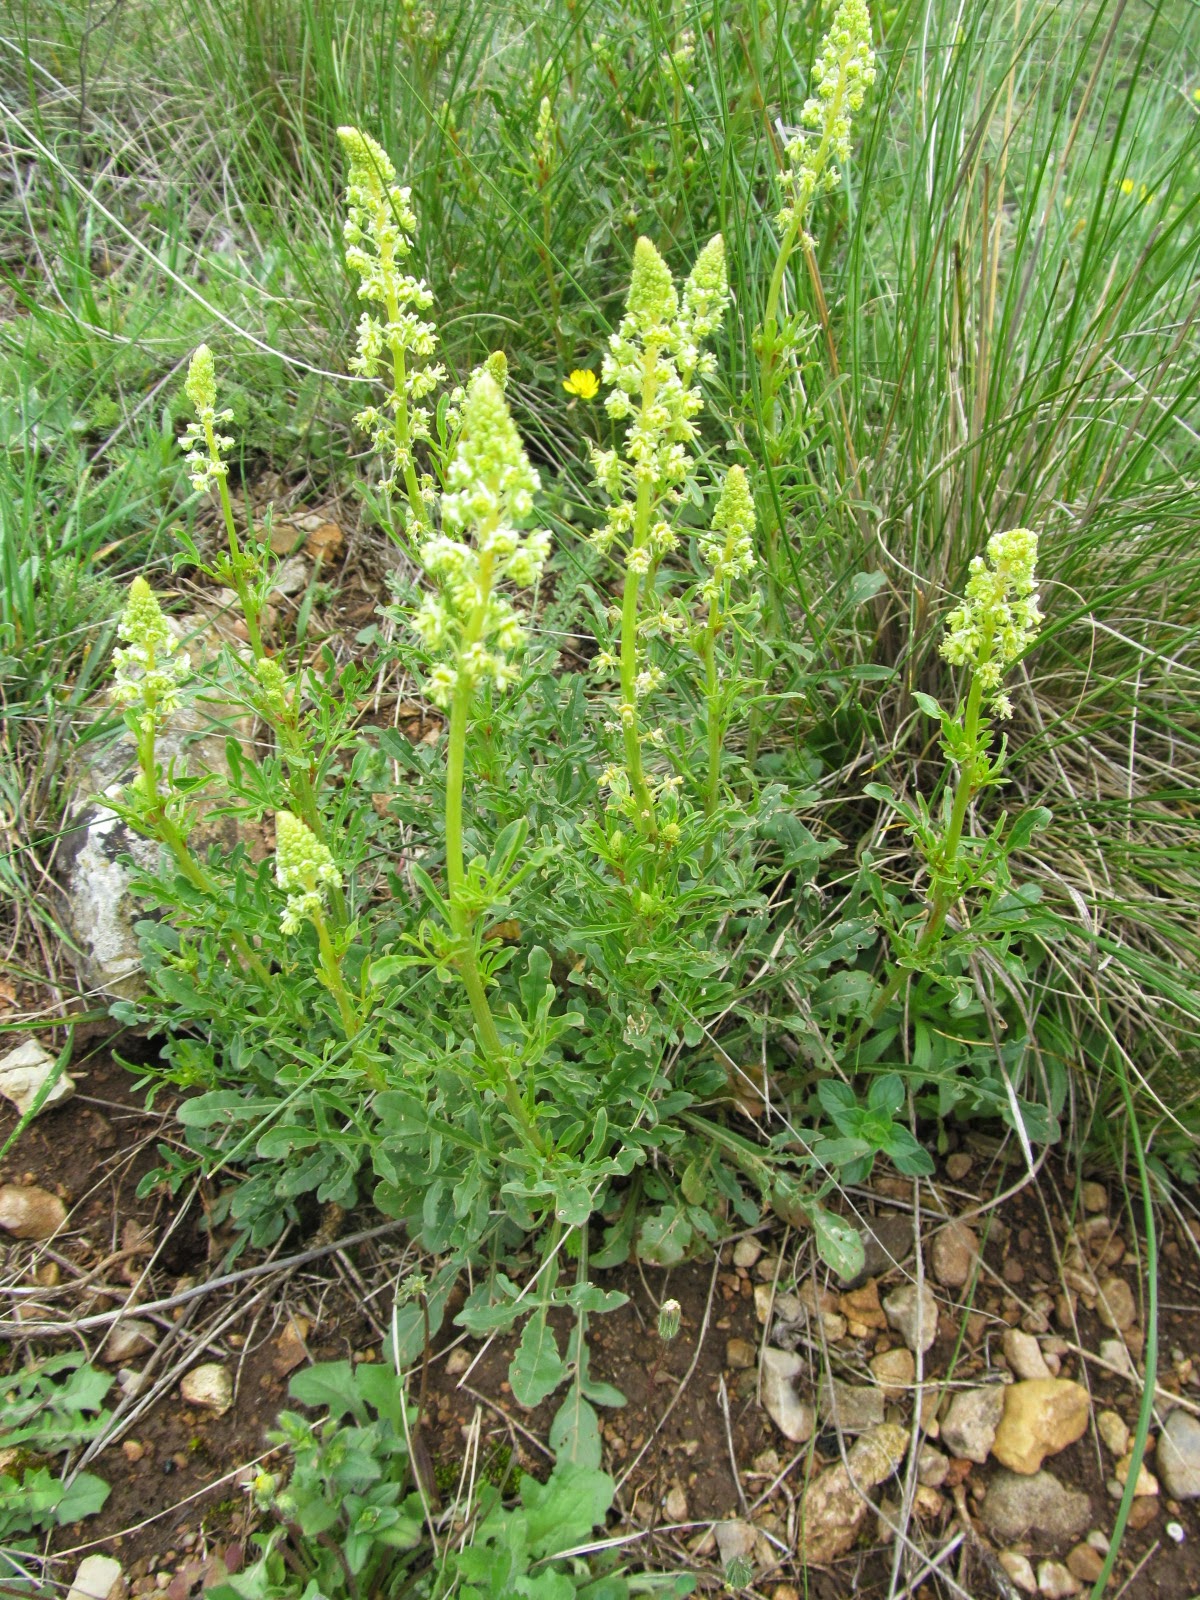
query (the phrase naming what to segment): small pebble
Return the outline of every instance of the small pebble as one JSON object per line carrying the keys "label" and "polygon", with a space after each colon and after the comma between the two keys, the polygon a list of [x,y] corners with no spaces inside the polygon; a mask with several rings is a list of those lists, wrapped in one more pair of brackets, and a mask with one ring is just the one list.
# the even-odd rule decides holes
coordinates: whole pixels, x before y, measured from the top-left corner
{"label": "small pebble", "polygon": [[1018,1550],[1004,1550],[999,1553],[999,1562],[1015,1586],[1022,1591],[1029,1594],[1037,1594],[1037,1580],[1032,1566],[1027,1556]]}
{"label": "small pebble", "polygon": [[728,1340],[726,1346],[726,1367],[737,1370],[747,1370],[756,1367],[758,1357],[756,1345],[749,1340],[734,1337]]}
{"label": "small pebble", "polygon": [[1175,1543],[1180,1544],[1184,1542],[1186,1535],[1184,1528],[1178,1521],[1171,1521],[1166,1524],[1164,1530],[1165,1534]]}
{"label": "small pebble", "polygon": [[1080,1591],[1080,1584],[1063,1564],[1052,1560],[1043,1560],[1038,1567],[1038,1592],[1049,1600],[1066,1600]]}
{"label": "small pebble", "polygon": [[1081,1582],[1087,1584],[1094,1584],[1103,1570],[1104,1557],[1085,1542],[1077,1545],[1070,1551],[1066,1559],[1066,1565],[1070,1573]]}
{"label": "small pebble", "polygon": [[956,1152],[948,1157],[946,1163],[947,1176],[953,1181],[961,1181],[968,1176],[973,1166],[973,1158],[965,1152]]}
{"label": "small pebble", "polygon": [[733,1263],[735,1267],[743,1268],[748,1270],[756,1265],[763,1252],[762,1247],[755,1238],[743,1238],[736,1243],[733,1250]]}
{"label": "small pebble", "polygon": [[1105,1445],[1114,1456],[1119,1458],[1125,1455],[1129,1448],[1130,1430],[1123,1418],[1113,1410],[1104,1410],[1098,1414],[1096,1421],[1099,1434]]}
{"label": "small pebble", "polygon": [[1083,1183],[1081,1187],[1081,1197],[1083,1205],[1085,1211],[1091,1214],[1106,1212],[1108,1208],[1108,1197],[1106,1188],[1098,1182],[1089,1181]]}

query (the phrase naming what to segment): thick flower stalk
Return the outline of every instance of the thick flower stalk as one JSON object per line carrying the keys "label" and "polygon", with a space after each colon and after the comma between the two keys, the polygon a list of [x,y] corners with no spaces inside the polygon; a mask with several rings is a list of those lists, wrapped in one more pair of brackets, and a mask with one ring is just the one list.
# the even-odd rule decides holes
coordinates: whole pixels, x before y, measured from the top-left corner
{"label": "thick flower stalk", "polygon": [[463,804],[467,731],[476,691],[485,685],[502,692],[516,679],[515,658],[525,645],[525,629],[502,584],[528,589],[538,581],[549,550],[550,534],[540,527],[522,535],[517,526],[529,517],[540,479],[529,463],[492,363],[476,370],[468,384],[458,442],[448,470],[442,506],[443,532],[425,542],[420,553],[425,569],[437,584],[413,617],[413,628],[431,653],[442,656],[426,680],[428,697],[449,712],[445,818],[447,878],[454,957],[470,1002],[485,1056],[504,1072],[504,1090],[511,1111],[527,1132],[533,1132],[514,1080],[504,1065],[504,1050],[489,1004],[477,946],[478,909],[469,904],[463,845]]}
{"label": "thick flower stalk", "polygon": [[[430,438],[430,413],[423,403],[445,375],[444,367],[428,364],[437,347],[436,328],[421,315],[433,302],[426,283],[404,271],[401,264],[412,252],[416,218],[410,203],[411,189],[397,185],[395,167],[378,142],[356,128],[344,127],[337,131],[350,165],[346,194],[347,214],[343,229],[346,265],[360,277],[359,298],[378,309],[363,311],[358,328],[357,353],[350,363],[351,370],[368,379],[382,381],[389,389],[381,405],[366,406],[354,420],[370,436],[384,463],[384,484],[389,490],[400,477],[406,490],[414,537],[429,530],[428,500],[433,488],[419,479],[414,454],[415,442]],[[391,369],[385,374],[385,356]]]}
{"label": "thick flower stalk", "polygon": [[276,846],[275,869],[276,882],[287,898],[280,922],[281,931],[286,935],[296,934],[305,923],[311,923],[317,934],[320,953],[320,977],[335,999],[348,1039],[358,1031],[358,1020],[341,972],[341,964],[330,934],[325,915],[330,896],[341,891],[342,876],[328,847],[298,818],[286,811],[276,813]]}
{"label": "thick flower stalk", "polygon": [[719,798],[721,757],[724,734],[722,707],[723,697],[715,646],[730,617],[732,584],[753,572],[757,564],[754,541],[755,508],[744,469],[736,464],[729,469],[713,514],[711,529],[700,536],[699,551],[709,573],[701,587],[701,596],[707,603],[707,616],[697,639],[697,649],[704,667],[708,761],[705,807],[709,816],[714,812]]}
{"label": "thick flower stalk", "polygon": [[592,450],[592,463],[597,482],[611,500],[605,525],[593,538],[602,550],[619,552],[625,566],[619,661],[603,650],[596,661],[599,670],[619,669],[618,725],[624,740],[625,768],[622,783],[613,786],[616,799],[626,794],[638,832],[651,841],[658,836],[654,797],[645,775],[643,756],[643,735],[640,703],[656,688],[659,674],[643,659],[639,610],[643,587],[650,588],[658,563],[678,542],[669,520],[694,463],[695,419],[704,405],[697,379],[712,375],[716,359],[701,346],[719,325],[729,298],[723,240],[718,234],[702,250],[680,296],[664,259],[646,237],[637,241],[625,314],[604,358],[603,378],[610,391],[605,406],[612,419],[629,421],[622,450]]}
{"label": "thick flower stalk", "polygon": [[1004,672],[1031,646],[1043,618],[1039,609],[1035,574],[1038,546],[1037,534],[1025,528],[996,533],[988,540],[986,561],[982,556],[973,557],[963,603],[950,614],[940,652],[951,665],[969,667],[988,709],[1004,720],[1012,717],[1012,702],[1001,686]]}
{"label": "thick flower stalk", "polygon": [[243,549],[239,540],[227,483],[228,467],[223,457],[234,447],[234,438],[218,433],[218,427],[232,421],[233,413],[228,409],[218,411],[215,364],[210,347],[201,343],[192,356],[184,389],[197,414],[197,420],[188,425],[182,440],[194,489],[202,493],[216,488],[225,525],[228,544],[228,569],[218,575],[223,579],[228,576],[238,596],[252,650],[257,661],[265,655],[261,632],[261,605],[254,585],[259,571],[255,558]]}

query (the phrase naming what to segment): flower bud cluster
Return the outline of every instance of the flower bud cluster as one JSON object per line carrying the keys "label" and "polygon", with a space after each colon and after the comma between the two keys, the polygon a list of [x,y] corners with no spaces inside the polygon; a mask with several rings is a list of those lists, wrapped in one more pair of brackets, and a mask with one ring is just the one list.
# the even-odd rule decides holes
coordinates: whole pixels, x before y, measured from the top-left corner
{"label": "flower bud cluster", "polygon": [[[625,434],[625,451],[593,449],[592,464],[597,482],[612,502],[605,527],[595,535],[595,542],[606,551],[615,541],[627,546],[635,521],[635,505],[640,490],[648,490],[651,503],[674,504],[692,463],[691,449],[697,434],[694,419],[704,404],[696,379],[712,376],[716,359],[700,345],[718,326],[729,299],[723,239],[717,234],[701,252],[679,296],[667,265],[653,244],[644,237],[637,240],[626,311],[603,362],[603,380],[610,390],[605,407],[614,420],[631,419]],[[630,550],[626,559],[644,563],[668,549],[662,530],[670,526],[660,520],[654,527],[647,545]]]}
{"label": "flower bud cluster", "polygon": [[[437,590],[425,596],[412,624],[427,649],[444,657],[431,672],[426,691],[435,704],[447,708],[459,687],[488,682],[503,691],[517,676],[513,659],[525,645],[525,630],[508,597],[497,589],[505,581],[525,589],[537,583],[550,548],[550,532],[539,527],[521,535],[516,526],[531,514],[540,479],[528,460],[499,383],[487,366],[475,370],[467,389],[458,444],[447,474],[447,491],[442,500],[442,532],[423,543],[420,554],[427,573],[437,582]],[[453,535],[473,532],[474,542]]]}
{"label": "flower bud cluster", "polygon": [[876,72],[871,44],[871,21],[865,0],[841,0],[812,71],[813,94],[807,99],[801,114],[801,130],[785,145],[789,167],[780,173],[780,186],[789,197],[775,219],[781,232],[804,232],[813,203],[819,194],[835,190],[841,180],[837,163],[849,159],[852,116],[859,111]]}
{"label": "flower bud cluster", "polygon": [[700,554],[710,573],[700,592],[710,602],[719,601],[730,583],[752,572],[756,564],[754,533],[756,517],[753,501],[744,469],[735,463],[728,471],[712,518],[712,530],[701,533],[699,539]]}
{"label": "flower bud cluster", "polygon": [[305,823],[289,812],[277,812],[276,817],[276,880],[279,887],[288,897],[280,924],[283,934],[296,933],[304,922],[316,918],[324,911],[329,891],[340,884],[341,876],[327,846],[312,833]]}
{"label": "flower bud cluster", "polygon": [[544,188],[553,176],[557,163],[557,124],[553,114],[552,102],[549,96],[543,96],[540,103],[533,148],[534,175],[537,189]]}
{"label": "flower bud cluster", "polygon": [[197,420],[189,423],[181,441],[181,447],[188,452],[186,459],[192,485],[200,493],[215,487],[227,476],[228,468],[222,457],[234,446],[234,438],[216,433],[217,427],[232,421],[233,413],[229,408],[218,412],[214,358],[209,347],[202,343],[193,354],[184,390],[197,411]]}
{"label": "flower bud cluster", "polygon": [[179,708],[181,687],[191,667],[187,653],[181,651],[153,592],[144,578],[136,577],[131,585],[126,605],[118,626],[118,635],[126,645],[114,651],[114,680],[110,693],[114,704],[129,709],[138,708],[141,728],[152,730]]}
{"label": "flower bud cluster", "polygon": [[1004,672],[1033,644],[1043,617],[1038,605],[1035,572],[1038,549],[1038,535],[1029,529],[1014,529],[992,535],[987,544],[987,559],[977,555],[971,562],[964,600],[949,616],[940,652],[951,665],[968,667],[976,674],[993,713],[1003,719],[1012,716],[1011,698],[1000,688]]}
{"label": "flower bud cluster", "polygon": [[[445,376],[444,367],[426,364],[437,348],[436,328],[420,316],[433,302],[426,283],[402,271],[400,264],[411,252],[416,219],[410,204],[410,188],[397,186],[395,168],[380,144],[358,129],[343,126],[337,132],[350,163],[347,191],[347,215],[343,230],[346,264],[360,277],[359,298],[380,308],[382,317],[365,310],[359,321],[357,355],[349,363],[353,372],[391,384],[382,406],[368,406],[355,417],[356,424],[370,435],[385,464],[387,485],[412,466],[412,441],[430,436],[430,410],[420,404]],[[391,359],[392,372],[386,376],[383,367],[385,352]],[[396,419],[406,416],[407,441]]]}

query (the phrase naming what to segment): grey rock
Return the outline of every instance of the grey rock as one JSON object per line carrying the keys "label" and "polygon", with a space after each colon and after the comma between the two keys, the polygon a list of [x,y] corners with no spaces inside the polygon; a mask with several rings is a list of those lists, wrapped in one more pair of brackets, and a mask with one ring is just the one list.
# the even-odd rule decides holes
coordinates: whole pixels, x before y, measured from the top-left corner
{"label": "grey rock", "polygon": [[917,1461],[917,1476],[919,1484],[932,1488],[940,1488],[949,1473],[949,1459],[941,1451],[926,1443],[921,1446]]}
{"label": "grey rock", "polygon": [[[21,1117],[27,1113],[53,1071],[56,1060],[36,1039],[28,1039],[0,1059],[0,1094],[14,1105]],[[40,1109],[44,1111],[67,1100],[73,1095],[75,1086],[71,1077],[64,1071],[59,1076],[47,1095]]]}
{"label": "grey rock", "polygon": [[883,1309],[891,1328],[899,1333],[910,1350],[925,1352],[933,1345],[937,1336],[938,1312],[936,1298],[927,1284],[922,1284],[919,1293],[916,1283],[905,1283],[891,1292],[883,1302]]}
{"label": "grey rock", "polygon": [[840,1279],[843,1288],[855,1287],[870,1277],[878,1277],[901,1267],[913,1254],[913,1228],[911,1220],[905,1216],[884,1216],[874,1219],[862,1232],[865,1259],[862,1272],[852,1278]]}
{"label": "grey rock", "polygon": [[1053,1376],[1043,1356],[1036,1338],[1014,1326],[1006,1331],[1003,1338],[1003,1351],[1010,1367],[1017,1378],[1030,1380],[1049,1378]]}
{"label": "grey rock", "polygon": [[113,1326],[101,1350],[101,1359],[107,1363],[118,1366],[126,1366],[130,1361],[148,1353],[156,1346],[155,1326],[147,1321],[135,1318],[124,1318]]}
{"label": "grey rock", "polygon": [[760,1388],[762,1403],[775,1424],[787,1439],[795,1443],[804,1443],[811,1437],[815,1427],[815,1416],[813,1407],[797,1395],[792,1381],[807,1367],[805,1361],[797,1355],[768,1347],[763,1348],[760,1360]]}
{"label": "grey rock", "polygon": [[821,1384],[819,1399],[820,1414],[824,1424],[847,1433],[860,1433],[881,1426],[885,1418],[885,1397],[882,1389],[875,1386],[857,1386],[826,1377]]}
{"label": "grey rock", "polygon": [[734,1560],[753,1560],[758,1535],[754,1525],[739,1519],[734,1519],[716,1523],[715,1534],[722,1565],[726,1567]]}
{"label": "grey rock", "polygon": [[309,572],[309,564],[302,555],[294,555],[280,563],[275,572],[270,592],[272,597],[292,597],[304,591],[308,584]]}
{"label": "grey rock", "polygon": [[1068,1489],[1049,1471],[1043,1470],[1027,1476],[1000,1469],[990,1481],[980,1512],[984,1527],[995,1540],[1006,1543],[1022,1539],[1034,1528],[1043,1536],[1064,1541],[1077,1539],[1091,1523],[1090,1498],[1083,1491]]}
{"label": "grey rock", "polygon": [[1004,1409],[1006,1389],[1000,1383],[955,1393],[940,1426],[940,1441],[955,1457],[983,1464],[988,1459]]}
{"label": "grey rock", "polygon": [[1179,1500],[1200,1498],[1200,1420],[1180,1409],[1176,1409],[1167,1417],[1158,1444],[1155,1458],[1157,1474],[1168,1497]]}
{"label": "grey rock", "polygon": [[930,1256],[930,1270],[936,1281],[946,1288],[962,1288],[969,1280],[979,1255],[979,1243],[976,1234],[966,1224],[956,1220],[939,1229],[933,1240]]}

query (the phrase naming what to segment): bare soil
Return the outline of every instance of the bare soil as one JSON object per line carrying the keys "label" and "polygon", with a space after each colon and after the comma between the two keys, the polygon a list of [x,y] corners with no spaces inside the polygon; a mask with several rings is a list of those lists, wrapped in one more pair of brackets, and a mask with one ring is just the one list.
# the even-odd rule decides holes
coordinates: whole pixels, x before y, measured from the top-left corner
{"label": "bare soil", "polygon": [[[247,1252],[233,1266],[247,1275],[226,1283],[228,1235],[208,1226],[211,1192],[135,1194],[140,1180],[158,1161],[156,1146],[175,1138],[169,1098],[147,1113],[130,1072],[99,1047],[77,1064],[75,1099],[41,1116],[0,1166],[0,1181],[51,1188],[72,1207],[66,1231],[47,1244],[9,1241],[3,1248],[0,1361],[8,1372],[51,1350],[83,1348],[102,1365],[107,1326],[87,1322],[124,1304],[130,1311],[215,1282],[183,1305],[143,1314],[156,1325],[157,1350],[127,1363],[146,1374],[142,1398],[91,1464],[113,1489],[102,1514],[59,1533],[57,1579],[68,1582],[83,1552],[100,1549],[119,1558],[132,1593],[184,1600],[243,1559],[257,1517],[244,1486],[270,1449],[266,1434],[287,1398],[288,1372],[304,1360],[379,1360],[395,1282],[414,1264],[402,1232],[365,1209],[351,1216],[315,1217],[307,1235],[289,1234],[273,1254],[284,1267]],[[758,1564],[753,1593],[831,1599],[888,1594],[894,1555],[872,1515],[851,1552],[828,1569],[801,1570],[792,1557],[805,1480],[840,1457],[837,1434],[821,1431],[811,1447],[789,1446],[756,1400],[756,1370],[731,1364],[730,1340],[762,1345],[754,1288],[767,1280],[780,1292],[812,1272],[811,1243],[771,1221],[756,1235],[764,1255],[751,1267],[732,1266],[732,1247],[669,1272],[629,1266],[599,1277],[630,1296],[622,1310],[591,1322],[592,1372],[627,1395],[626,1407],[604,1414],[605,1465],[619,1485],[610,1533],[632,1536],[631,1565],[695,1571],[709,1592],[724,1587],[711,1529],[716,1521],[746,1517],[771,1539],[773,1565]],[[995,1374],[1003,1331],[1058,1296],[1073,1181],[1047,1164],[1036,1179],[970,1222],[985,1242],[975,1291],[939,1289],[939,1337],[924,1363],[928,1385]],[[505,1380],[512,1341],[467,1340],[447,1319],[427,1371],[424,1429],[439,1481],[453,1487],[462,1463],[466,1429],[479,1428],[482,1452],[542,1476],[551,1464],[545,1441],[556,1400],[529,1413],[516,1404]],[[940,1576],[911,1567],[915,1598],[1005,1595],[992,1549],[975,1510],[995,1466],[953,1462],[951,1476],[909,1525],[913,1547],[930,1560],[958,1534],[962,1539]],[[1161,1495],[1140,1501],[1109,1593],[1188,1600],[1200,1594],[1200,1502],[1176,1504]],[[1192,1406],[1200,1402],[1200,1281],[1195,1240],[1169,1229],[1162,1245],[1160,1385]],[[1094,1413],[1113,1408],[1133,1425],[1140,1384],[1111,1373],[1094,1357],[1111,1332],[1080,1300],[1074,1327],[1049,1310],[1049,1331],[1067,1342],[1060,1373],[1090,1386]],[[1107,1487],[1114,1464],[1093,1430],[1046,1464],[1065,1483],[1090,1495],[1093,1529],[1110,1532],[1117,1506]],[[972,1171],[954,1182],[940,1169],[931,1197],[968,1216],[1019,1180],[1020,1170],[995,1160],[995,1141],[975,1141]],[[177,1384],[187,1367],[212,1360],[227,1367],[235,1383],[235,1404],[222,1416],[184,1404]],[[1135,1226],[1113,1186],[1107,1252],[1138,1296],[1140,1255]],[[853,1200],[863,1215],[914,1216],[911,1185],[886,1175]],[[867,1383],[867,1359],[898,1339],[874,1329],[828,1347],[845,1377]],[[670,1296],[682,1304],[681,1334],[667,1345],[656,1334],[657,1303]],[[33,1318],[64,1320],[62,1336],[30,1338],[17,1330]],[[1068,1554],[1037,1533],[1022,1548],[1034,1561]],[[809,1347],[813,1393],[824,1357],[819,1344]],[[928,1184],[920,1197],[925,1224],[936,1224]],[[883,1294],[902,1276],[896,1269],[879,1280]],[[894,1500],[901,1491],[895,1479],[879,1493]],[[0,1114],[0,1140],[16,1118]]]}

